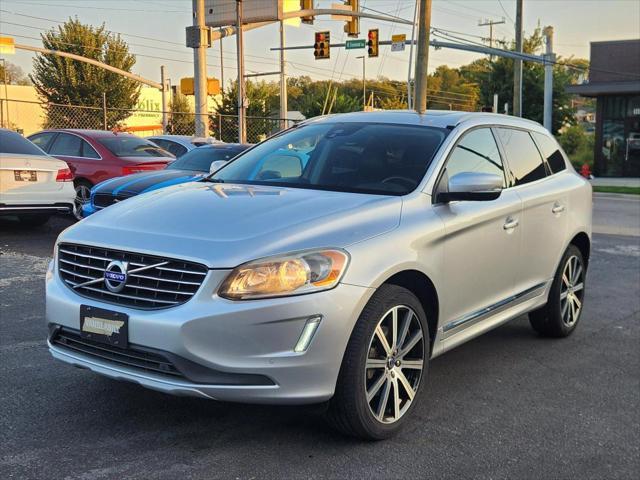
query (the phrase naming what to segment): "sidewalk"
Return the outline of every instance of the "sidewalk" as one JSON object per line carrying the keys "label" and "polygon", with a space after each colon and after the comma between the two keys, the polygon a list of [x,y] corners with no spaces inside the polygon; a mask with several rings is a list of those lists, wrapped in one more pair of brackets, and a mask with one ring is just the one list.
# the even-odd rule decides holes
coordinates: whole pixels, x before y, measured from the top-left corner
{"label": "sidewalk", "polygon": [[640,178],[624,177],[599,177],[590,179],[592,186],[622,187],[635,187],[640,188]]}

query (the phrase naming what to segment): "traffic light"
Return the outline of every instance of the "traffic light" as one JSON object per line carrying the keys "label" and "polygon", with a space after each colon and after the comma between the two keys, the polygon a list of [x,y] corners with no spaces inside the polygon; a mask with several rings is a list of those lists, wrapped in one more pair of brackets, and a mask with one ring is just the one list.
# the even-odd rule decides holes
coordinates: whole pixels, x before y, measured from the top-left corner
{"label": "traffic light", "polygon": [[316,32],[315,34],[314,53],[315,59],[330,59],[330,31],[324,31],[322,32]]}
{"label": "traffic light", "polygon": [[[351,20],[347,21],[344,27],[344,30],[347,35],[351,37],[358,37],[360,32],[359,27],[359,17],[351,17]],[[345,5],[349,5],[352,12],[359,12],[359,0],[345,0]]]}
{"label": "traffic light", "polygon": [[368,40],[367,44],[368,48],[368,57],[378,57],[379,51],[379,29],[370,29],[368,32]]}
{"label": "traffic light", "polygon": [[[303,10],[309,10],[314,8],[313,4],[313,0],[300,0],[300,9]],[[307,24],[313,24],[314,22],[314,17],[312,16],[303,16],[305,17],[301,17],[301,22]]]}

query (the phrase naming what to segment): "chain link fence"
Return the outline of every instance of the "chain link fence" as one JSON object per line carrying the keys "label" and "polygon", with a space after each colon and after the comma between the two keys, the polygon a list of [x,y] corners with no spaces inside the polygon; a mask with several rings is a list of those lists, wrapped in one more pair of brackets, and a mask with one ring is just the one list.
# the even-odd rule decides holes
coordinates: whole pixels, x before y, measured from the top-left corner
{"label": "chain link fence", "polygon": [[[64,128],[126,131],[142,136],[162,134],[182,135],[195,136],[195,126],[196,114],[191,112],[164,112],[155,110],[133,109],[121,109],[47,103],[13,99],[0,99],[0,126],[18,131],[26,136],[45,128]],[[256,143],[280,131],[283,126],[288,127],[301,120],[291,120],[269,117],[250,117],[246,117],[246,138],[248,143]],[[234,115],[227,115],[211,112],[204,115],[210,136],[225,142],[238,142],[238,117]],[[166,128],[162,127],[166,120]]]}

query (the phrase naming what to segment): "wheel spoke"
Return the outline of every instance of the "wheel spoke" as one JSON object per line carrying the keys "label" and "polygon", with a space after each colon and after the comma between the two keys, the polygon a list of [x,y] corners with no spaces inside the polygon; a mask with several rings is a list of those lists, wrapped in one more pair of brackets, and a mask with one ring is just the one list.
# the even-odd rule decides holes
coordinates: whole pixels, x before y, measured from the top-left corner
{"label": "wheel spoke", "polygon": [[382,369],[386,367],[386,360],[384,359],[373,359],[369,358],[366,362],[366,367],[364,368],[371,369],[378,369],[382,368]]}
{"label": "wheel spoke", "polygon": [[391,326],[392,334],[392,341],[391,346],[392,350],[396,350],[398,348],[397,344],[398,324],[398,309],[397,307],[392,310],[392,328]]}
{"label": "wheel spoke", "polygon": [[410,401],[412,401],[415,395],[415,391],[402,371],[398,370],[397,369],[398,379],[399,381],[402,385],[406,392],[408,396]]}
{"label": "wheel spoke", "polygon": [[567,276],[570,284],[571,281],[573,277],[573,258],[570,258],[568,262],[567,263]]}
{"label": "wheel spoke", "polygon": [[394,394],[393,392],[394,410],[393,408],[394,414],[394,419],[398,419],[400,415],[400,398],[399,393],[398,382],[397,378],[393,380],[393,388]]}
{"label": "wheel spoke", "polygon": [[421,340],[423,336],[422,331],[418,331],[408,340],[406,346],[403,347],[401,351],[398,352],[398,358],[403,359],[404,356]]}
{"label": "wheel spoke", "polygon": [[422,370],[423,368],[423,361],[421,360],[403,360],[401,364],[401,369],[411,369]]}
{"label": "wheel spoke", "polygon": [[565,272],[562,277],[563,284],[564,284],[566,288],[570,287],[570,283],[568,278],[567,277]]}
{"label": "wheel spoke", "polygon": [[570,297],[567,297],[567,298],[563,306],[562,305],[561,315],[564,321],[566,319],[567,313],[569,309],[570,299]]}
{"label": "wheel spoke", "polygon": [[584,287],[584,283],[579,283],[575,285],[574,285],[573,289],[574,293],[579,291],[583,289]]}
{"label": "wheel spoke", "polygon": [[375,333],[382,346],[385,351],[386,354],[389,355],[393,352],[384,333],[380,325],[379,324],[376,328]]}
{"label": "wheel spoke", "polygon": [[574,271],[574,276],[571,281],[572,281],[573,286],[579,282],[582,272],[582,267],[578,262]]}
{"label": "wheel spoke", "polygon": [[387,379],[386,374],[382,373],[378,379],[367,392],[367,401],[370,402],[372,398],[376,395]]}
{"label": "wheel spoke", "polygon": [[574,302],[574,298],[572,298],[570,309],[569,322],[572,323],[575,321],[576,317],[576,305]]}
{"label": "wheel spoke", "polygon": [[566,290],[562,292],[561,293],[560,298],[561,300],[565,300],[566,299],[568,295],[568,291]]}
{"label": "wheel spoke", "polygon": [[407,334],[414,314],[411,310],[408,310],[406,315],[405,315],[401,325],[397,348],[401,349],[406,339]]}
{"label": "wheel spoke", "polygon": [[376,417],[382,421],[384,417],[384,413],[385,413],[392,384],[391,385],[391,380],[387,378],[384,384],[384,389],[382,393],[378,402],[378,407],[376,411]]}
{"label": "wheel spoke", "polygon": [[578,310],[581,308],[581,302],[575,294],[572,297],[575,305]]}

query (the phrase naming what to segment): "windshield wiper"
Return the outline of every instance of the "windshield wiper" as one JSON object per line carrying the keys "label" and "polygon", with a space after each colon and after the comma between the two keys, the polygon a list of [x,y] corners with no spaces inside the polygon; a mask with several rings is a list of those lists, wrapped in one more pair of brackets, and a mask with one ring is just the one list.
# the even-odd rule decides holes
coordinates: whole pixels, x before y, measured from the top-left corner
{"label": "windshield wiper", "polygon": [[224,183],[226,182],[222,179],[216,178],[212,178],[208,176],[202,179],[202,181],[205,181],[213,183]]}

